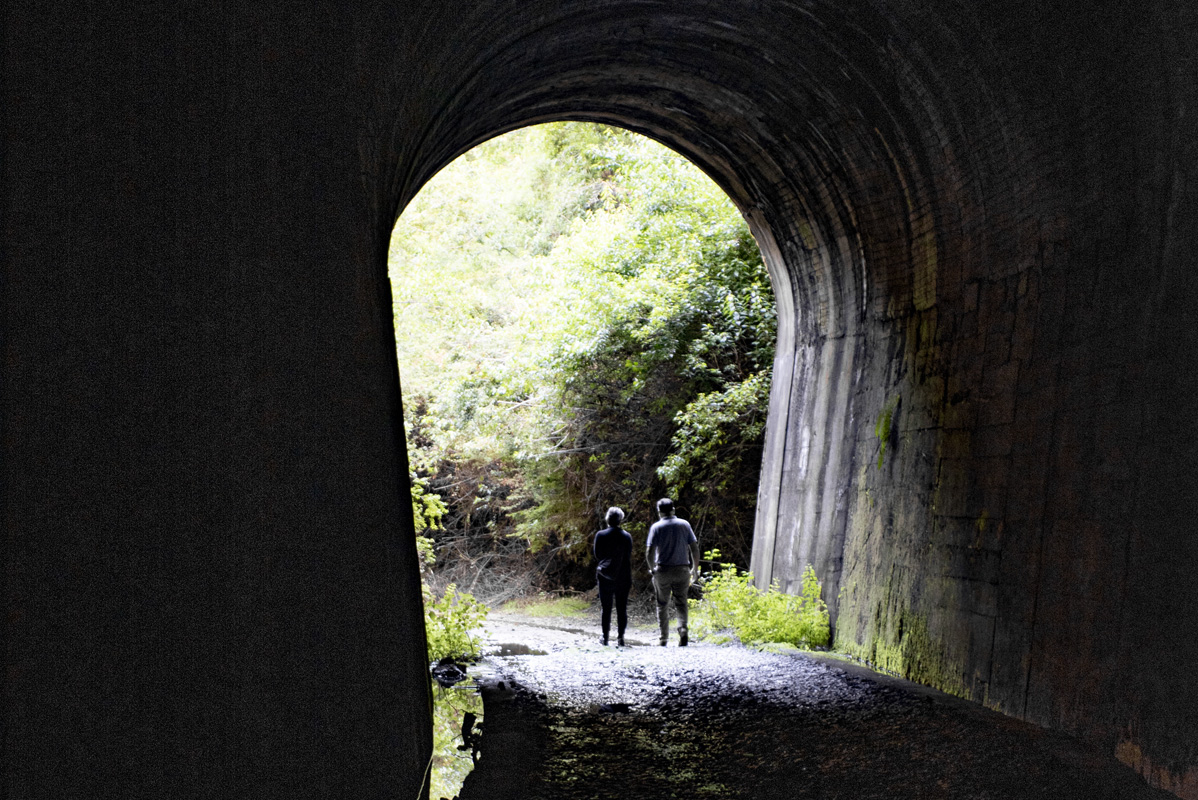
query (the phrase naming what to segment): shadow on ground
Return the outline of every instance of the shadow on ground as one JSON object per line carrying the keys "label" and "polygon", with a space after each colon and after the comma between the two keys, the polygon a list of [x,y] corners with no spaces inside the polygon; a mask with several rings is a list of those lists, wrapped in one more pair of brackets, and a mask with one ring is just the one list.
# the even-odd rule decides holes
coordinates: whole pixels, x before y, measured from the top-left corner
{"label": "shadow on ground", "polygon": [[[491,623],[489,655],[478,667],[485,710],[480,762],[463,784],[460,800],[608,798],[971,798],[1130,800],[1173,797],[1150,787],[1112,757],[1079,742],[928,689],[824,657],[762,653],[739,647],[605,647],[578,622],[565,623],[566,630],[550,630],[546,622],[497,618]],[[544,655],[497,655],[520,645]]]}

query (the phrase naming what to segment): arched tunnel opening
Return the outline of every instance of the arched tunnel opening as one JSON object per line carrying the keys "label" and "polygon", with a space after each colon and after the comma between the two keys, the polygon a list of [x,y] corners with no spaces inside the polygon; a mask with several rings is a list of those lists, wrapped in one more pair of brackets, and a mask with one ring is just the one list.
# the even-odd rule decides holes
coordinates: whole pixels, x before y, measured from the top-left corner
{"label": "arched tunnel opening", "polygon": [[[389,260],[401,381],[418,532],[432,541],[436,566],[427,573],[439,587],[451,583],[494,606],[545,591],[595,592],[590,542],[610,506],[621,507],[639,565],[657,499],[669,495],[697,534],[699,552],[745,571],[749,566],[776,335],[776,304],[769,273],[743,218],[722,191],[691,163],[667,148],[623,129],[587,123],[564,122],[526,128],[485,142],[443,169],[405,210],[392,233]],[[648,576],[636,571],[636,596],[648,603]]]}
{"label": "arched tunnel opening", "polygon": [[759,579],[789,585],[811,563],[828,589],[839,649],[929,686],[1095,744],[1168,792],[1198,798],[1198,713],[1193,461],[1196,209],[1193,53],[1198,27],[1185,2],[890,2],[610,1],[427,3],[136,9],[52,17],[30,7],[6,8],[0,91],[4,92],[2,474],[6,616],[4,773],[8,796],[417,796],[428,757],[428,683],[385,259],[391,225],[417,190],[452,158],[494,135],[549,119],[589,119],[643,133],[682,153],[716,180],[747,218],[775,281],[780,327],[751,564]]}

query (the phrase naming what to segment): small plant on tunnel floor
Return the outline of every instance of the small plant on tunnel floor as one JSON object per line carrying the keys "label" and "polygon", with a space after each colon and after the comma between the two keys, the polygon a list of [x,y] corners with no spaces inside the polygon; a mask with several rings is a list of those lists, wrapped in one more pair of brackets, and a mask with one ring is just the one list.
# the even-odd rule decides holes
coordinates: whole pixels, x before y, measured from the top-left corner
{"label": "small plant on tunnel floor", "polygon": [[[790,595],[779,590],[776,580],[765,593],[756,589],[751,573],[740,573],[732,563],[714,563],[712,573],[705,583],[703,599],[694,603],[697,634],[709,634],[721,631],[731,631],[745,644],[780,642],[806,648],[828,646],[830,637],[829,619],[826,605],[821,598],[821,585],[811,565],[806,567],[803,574],[802,591],[799,595]],[[706,560],[716,562],[720,555],[718,550],[708,551]]]}
{"label": "small plant on tunnel floor", "polygon": [[459,592],[454,584],[448,584],[439,599],[427,579],[435,558],[432,539],[417,535],[417,546],[421,570],[425,628],[429,661],[438,661],[445,658],[469,658],[479,655],[479,646],[470,633],[484,623],[488,612],[487,607],[467,592]]}
{"label": "small plant on tunnel floor", "polygon": [[433,661],[449,658],[469,658],[479,655],[479,647],[471,633],[483,624],[488,612],[487,607],[467,592],[458,592],[454,584],[449,584],[439,600],[430,588],[424,586],[425,623],[429,658]]}

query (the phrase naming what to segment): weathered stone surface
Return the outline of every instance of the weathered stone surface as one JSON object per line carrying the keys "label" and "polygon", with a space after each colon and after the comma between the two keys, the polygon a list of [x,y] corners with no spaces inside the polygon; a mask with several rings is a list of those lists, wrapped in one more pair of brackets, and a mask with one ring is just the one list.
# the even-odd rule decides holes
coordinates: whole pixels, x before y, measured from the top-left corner
{"label": "weathered stone surface", "polygon": [[[478,141],[526,123],[573,117],[613,122],[656,137],[692,158],[723,186],[749,219],[778,288],[780,333],[753,559],[759,580],[790,584],[810,562],[823,578],[840,645],[912,677],[1036,722],[1087,735],[1172,792],[1198,798],[1195,470],[1198,165],[1198,18],[1185,2],[833,2],[435,1],[85,8],[66,15],[21,2],[5,7],[0,69],[4,133],[2,467],[5,583],[4,779],[7,797],[415,797],[428,756],[428,697],[384,254],[392,221],[428,177]],[[884,447],[876,431],[888,407],[896,420]]]}

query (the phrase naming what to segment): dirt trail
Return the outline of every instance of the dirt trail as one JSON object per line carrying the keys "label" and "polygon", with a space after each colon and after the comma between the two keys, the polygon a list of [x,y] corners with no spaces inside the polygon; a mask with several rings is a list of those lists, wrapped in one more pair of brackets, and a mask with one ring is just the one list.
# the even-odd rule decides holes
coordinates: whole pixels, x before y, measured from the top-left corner
{"label": "dirt trail", "polygon": [[826,656],[763,653],[736,646],[657,647],[654,629],[630,630],[626,649],[601,646],[593,621],[531,620],[496,614],[488,624],[488,655],[476,670],[486,706],[480,761],[463,786],[461,800],[608,798],[986,798],[1121,800],[1173,797],[1146,786],[1138,776],[1108,756],[1073,739],[996,714],[978,706]]}

